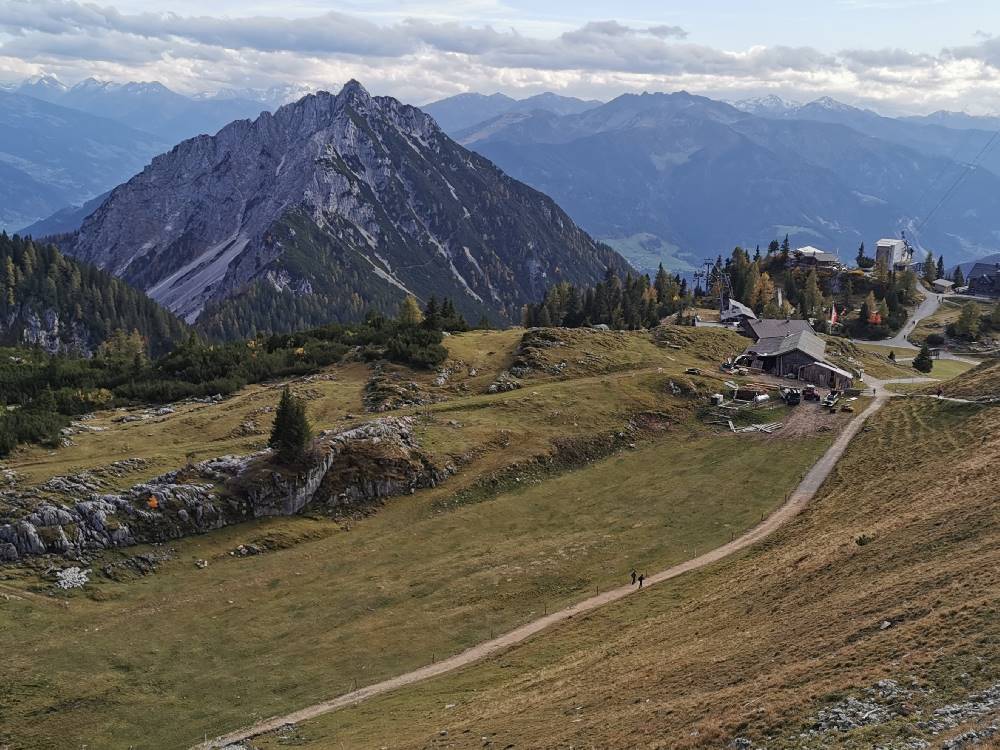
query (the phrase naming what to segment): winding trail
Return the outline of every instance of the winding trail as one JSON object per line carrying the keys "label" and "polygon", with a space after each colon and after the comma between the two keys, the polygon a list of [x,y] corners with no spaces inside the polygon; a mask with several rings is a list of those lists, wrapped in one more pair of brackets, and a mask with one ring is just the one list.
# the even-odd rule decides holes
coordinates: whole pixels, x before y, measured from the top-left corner
{"label": "winding trail", "polygon": [[[194,750],[207,750],[223,748],[278,729],[285,725],[299,723],[333,711],[360,703],[370,698],[468,666],[507,649],[556,624],[638,593],[639,589],[630,585],[624,585],[591,597],[527,623],[507,633],[469,648],[446,659],[287,714],[270,718],[194,746]],[[866,420],[878,411],[892,395],[883,386],[882,381],[870,381],[877,387],[876,396],[870,405],[848,423],[829,448],[812,467],[786,501],[759,524],[735,539],[702,555],[670,567],[646,578],[646,586],[655,585],[714,563],[765,538],[797,515],[815,495]]]}

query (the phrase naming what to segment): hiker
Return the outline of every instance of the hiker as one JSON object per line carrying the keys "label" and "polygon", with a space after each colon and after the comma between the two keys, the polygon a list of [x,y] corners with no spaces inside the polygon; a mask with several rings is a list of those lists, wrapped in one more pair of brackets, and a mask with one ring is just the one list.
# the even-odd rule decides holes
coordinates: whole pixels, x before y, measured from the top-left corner
{"label": "hiker", "polygon": [[941,398],[943,394],[943,390],[940,386],[937,390],[937,397],[940,398]]}
{"label": "hiker", "polygon": [[638,583],[640,590],[643,586],[643,583],[645,578],[645,574],[640,574],[638,577]]}
{"label": "hiker", "polygon": [[631,572],[631,581],[632,585],[636,585],[637,576],[637,572],[633,569]]}

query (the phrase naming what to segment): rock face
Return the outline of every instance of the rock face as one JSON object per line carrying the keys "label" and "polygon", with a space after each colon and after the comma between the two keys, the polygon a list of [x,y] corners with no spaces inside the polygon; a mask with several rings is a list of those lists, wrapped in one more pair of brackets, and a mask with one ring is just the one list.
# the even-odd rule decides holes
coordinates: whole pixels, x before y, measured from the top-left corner
{"label": "rock face", "polygon": [[516,320],[521,306],[556,281],[594,282],[608,266],[624,271],[625,260],[581,231],[552,200],[503,174],[492,163],[454,143],[425,113],[387,97],[372,97],[353,80],[336,96],[321,91],[252,121],[234,121],[215,136],[200,136],[181,143],[111,194],[66,246],[67,251],[127,279],[186,320],[234,318],[233,305],[256,325],[280,328],[289,310],[309,324],[359,318],[369,306],[393,311],[404,294],[450,296],[467,316],[486,314],[498,319]]}
{"label": "rock face", "polygon": [[25,304],[9,311],[5,318],[0,322],[0,333],[13,343],[40,348],[49,353],[73,352],[78,353],[91,353],[95,346],[91,333],[78,321],[66,321],[55,308],[47,308],[39,312]]}
{"label": "rock face", "polygon": [[[76,478],[56,477],[38,488],[44,500],[9,491],[0,493],[0,511],[22,509],[10,522],[0,524],[0,561],[12,561],[49,553],[78,557],[88,552],[148,542],[159,542],[203,532],[257,517],[295,514],[308,507],[337,514],[354,514],[388,497],[408,493],[419,487],[432,486],[448,475],[448,470],[439,469],[420,453],[412,434],[411,418],[383,418],[343,432],[322,434],[308,468],[291,478],[263,464],[265,453],[220,457],[156,477],[120,493],[101,493],[90,473]],[[67,497],[67,502],[52,501],[53,494]]]}

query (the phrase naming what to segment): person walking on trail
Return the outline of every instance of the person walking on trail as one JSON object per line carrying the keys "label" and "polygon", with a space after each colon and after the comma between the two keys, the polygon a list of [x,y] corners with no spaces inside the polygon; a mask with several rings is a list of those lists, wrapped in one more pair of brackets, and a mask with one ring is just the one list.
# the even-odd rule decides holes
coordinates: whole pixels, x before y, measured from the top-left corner
{"label": "person walking on trail", "polygon": [[631,572],[631,581],[632,585],[635,585],[637,580],[637,572],[633,569]]}
{"label": "person walking on trail", "polygon": [[645,578],[645,574],[640,574],[638,577],[638,583],[640,590],[643,586],[643,583]]}

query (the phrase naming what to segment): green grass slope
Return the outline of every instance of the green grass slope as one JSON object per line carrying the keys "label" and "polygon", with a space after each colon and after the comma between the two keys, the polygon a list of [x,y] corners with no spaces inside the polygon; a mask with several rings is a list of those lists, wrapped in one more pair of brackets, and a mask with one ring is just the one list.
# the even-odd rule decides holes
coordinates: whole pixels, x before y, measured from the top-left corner
{"label": "green grass slope", "polygon": [[[29,749],[62,746],[180,748],[212,735],[412,669],[622,581],[632,567],[655,570],[723,544],[777,506],[833,438],[834,430],[818,429],[794,436],[734,435],[705,425],[696,417],[703,399],[694,394],[716,387],[709,368],[741,343],[731,332],[668,327],[654,337],[674,344],[659,346],[647,332],[550,331],[545,346],[521,347],[522,331],[475,332],[449,337],[448,377],[400,370],[427,401],[389,413],[413,414],[421,447],[437,462],[454,462],[458,473],[437,487],[390,501],[370,517],[337,520],[317,515],[263,520],[164,545],[109,552],[84,561],[93,582],[80,592],[56,592],[45,570],[54,560],[0,569],[0,745]],[[265,439],[280,383],[250,387],[220,404],[185,404],[173,414],[147,422],[115,423],[116,413],[99,413],[92,423],[107,430],[74,436],[75,445],[52,452],[25,450],[3,464],[29,486],[129,455],[148,462],[118,481],[126,485],[196,457],[253,449]],[[372,370],[351,363],[293,382],[317,427],[338,428],[364,419],[362,395]],[[487,387],[501,372],[521,364],[520,390],[487,395]],[[240,544],[258,544],[269,551],[249,558],[229,554]],[[136,567],[140,553],[160,558],[155,572],[141,574]],[[702,378],[683,374],[694,365],[706,369]],[[685,388],[675,396],[671,380]]]}
{"label": "green grass slope", "polygon": [[[967,715],[954,726],[933,727],[934,711],[948,704],[976,703],[978,693],[1000,681],[1000,617],[996,593],[1000,584],[1000,531],[994,467],[1000,457],[1000,412],[996,408],[900,398],[890,402],[857,437],[818,496],[800,516],[749,551],[553,629],[516,648],[463,671],[255,740],[255,747],[501,748],[506,747],[722,748],[741,736],[754,748],[903,747],[919,740],[935,743],[989,723],[993,714]],[[822,710],[845,706],[848,698],[869,700],[874,685],[885,678],[897,681],[890,698],[877,698],[879,709],[848,731],[818,729]],[[996,372],[983,366],[948,387],[966,395],[998,389]],[[774,464],[759,464],[754,477],[766,476]]]}

